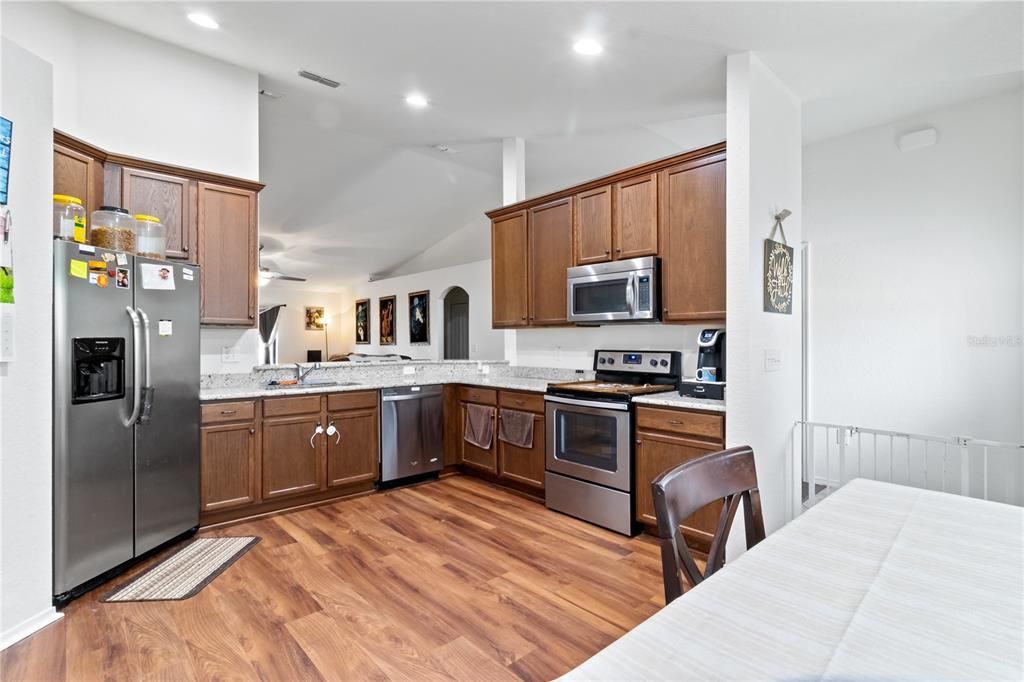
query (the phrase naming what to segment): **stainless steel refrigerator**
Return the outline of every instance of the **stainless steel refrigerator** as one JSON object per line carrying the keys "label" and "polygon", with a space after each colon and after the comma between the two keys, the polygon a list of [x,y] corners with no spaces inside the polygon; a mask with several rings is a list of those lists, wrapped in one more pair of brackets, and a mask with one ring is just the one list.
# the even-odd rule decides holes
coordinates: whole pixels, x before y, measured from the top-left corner
{"label": "stainless steel refrigerator", "polygon": [[199,505],[199,369],[200,269],[195,265],[142,258],[119,252],[54,240],[54,492],[54,600],[59,606],[115,574],[149,551],[198,527]]}

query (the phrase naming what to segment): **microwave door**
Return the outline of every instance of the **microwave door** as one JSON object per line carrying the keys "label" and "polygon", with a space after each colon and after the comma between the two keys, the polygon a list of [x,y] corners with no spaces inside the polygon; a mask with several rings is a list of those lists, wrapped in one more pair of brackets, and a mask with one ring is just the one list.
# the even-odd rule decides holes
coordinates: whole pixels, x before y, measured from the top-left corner
{"label": "microwave door", "polygon": [[568,279],[568,315],[571,322],[595,322],[629,320],[635,315],[634,273],[623,272],[612,275],[596,275]]}

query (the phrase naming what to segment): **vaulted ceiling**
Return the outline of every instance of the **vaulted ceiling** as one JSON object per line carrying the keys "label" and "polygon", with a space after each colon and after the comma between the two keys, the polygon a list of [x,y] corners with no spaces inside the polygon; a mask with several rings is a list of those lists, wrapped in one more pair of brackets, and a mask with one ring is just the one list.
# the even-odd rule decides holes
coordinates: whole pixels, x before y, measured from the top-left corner
{"label": "vaulted ceiling", "polygon": [[[804,103],[806,140],[821,139],[971,97],[1020,86],[1022,63],[1022,6],[1018,3],[775,3],[724,3],[252,2],[75,2],[73,9],[259,72],[262,87],[284,96],[260,101],[261,180],[267,184],[260,207],[265,253],[279,269],[307,276],[321,289],[419,262],[444,237],[476,242],[445,251],[447,260],[485,257],[486,225],[482,212],[500,203],[500,138],[513,135],[527,138],[528,191],[539,192],[724,136],[725,57],[733,53],[754,49]],[[605,54],[589,58],[573,53],[570,43],[581,35],[596,35],[605,46]],[[185,14],[199,8],[218,19],[220,31],[203,30],[186,21]],[[344,82],[334,90],[297,77],[301,68]],[[413,111],[402,100],[414,89],[430,98],[430,107]],[[449,145],[456,153],[437,152],[433,145]]]}

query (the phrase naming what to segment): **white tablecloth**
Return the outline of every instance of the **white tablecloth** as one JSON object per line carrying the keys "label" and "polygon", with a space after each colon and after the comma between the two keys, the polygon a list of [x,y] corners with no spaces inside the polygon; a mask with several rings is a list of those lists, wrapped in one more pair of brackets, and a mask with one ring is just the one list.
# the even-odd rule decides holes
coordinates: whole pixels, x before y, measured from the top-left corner
{"label": "white tablecloth", "polygon": [[859,479],[848,484],[565,676],[564,680],[694,680],[815,679],[1024,680],[1024,508]]}

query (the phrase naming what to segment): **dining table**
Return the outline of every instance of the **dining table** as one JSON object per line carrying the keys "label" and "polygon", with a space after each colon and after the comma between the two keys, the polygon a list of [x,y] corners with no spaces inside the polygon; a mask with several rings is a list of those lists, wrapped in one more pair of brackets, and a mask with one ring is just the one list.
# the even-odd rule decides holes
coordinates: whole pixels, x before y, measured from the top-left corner
{"label": "dining table", "polygon": [[854,479],[807,510],[567,674],[562,680],[1024,680],[1024,507],[866,479]]}

